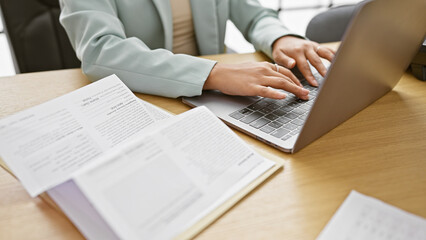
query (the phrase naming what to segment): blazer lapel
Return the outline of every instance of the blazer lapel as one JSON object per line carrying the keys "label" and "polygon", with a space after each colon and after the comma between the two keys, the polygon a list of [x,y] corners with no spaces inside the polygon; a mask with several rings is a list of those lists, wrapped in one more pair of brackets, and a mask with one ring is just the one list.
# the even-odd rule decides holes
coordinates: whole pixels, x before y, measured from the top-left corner
{"label": "blazer lapel", "polygon": [[223,52],[219,49],[221,45],[219,39],[219,23],[217,13],[217,7],[216,0],[191,0],[191,6],[193,18],[195,33],[199,50],[201,55],[217,54]]}
{"label": "blazer lapel", "polygon": [[170,0],[153,0],[153,2],[157,9],[161,19],[164,31],[165,41],[165,48],[171,51],[172,51],[173,43],[173,22],[171,8],[170,4]]}

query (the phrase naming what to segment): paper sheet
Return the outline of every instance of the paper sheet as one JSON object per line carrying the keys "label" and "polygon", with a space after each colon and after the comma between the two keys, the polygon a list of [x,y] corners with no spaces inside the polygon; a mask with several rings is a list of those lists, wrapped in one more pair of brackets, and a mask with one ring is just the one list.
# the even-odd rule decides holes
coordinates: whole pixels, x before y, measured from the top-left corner
{"label": "paper sheet", "polygon": [[[69,180],[47,191],[49,195],[56,203],[87,239],[97,239],[110,240],[119,239],[117,236],[105,221],[82,193],[72,180]],[[147,111],[152,117],[155,123],[146,127],[154,127],[155,124],[161,124],[161,122],[168,119],[173,116],[173,115],[145,101],[141,100],[140,102],[144,105]]]}
{"label": "paper sheet", "polygon": [[118,236],[124,239],[169,239],[176,236],[184,231],[272,167],[275,163],[260,156],[254,152],[228,128],[210,112],[205,108],[197,108],[179,116],[172,122],[158,130],[121,148],[107,154],[101,165],[94,164],[75,176],[74,181]]}
{"label": "paper sheet", "polygon": [[22,183],[29,193],[33,197],[48,189],[69,179],[72,174],[86,164],[100,156],[107,150],[116,146],[142,133],[144,128],[153,124],[158,116],[150,114],[141,102],[116,76],[113,75],[45,103],[0,120],[0,153],[2,158]]}
{"label": "paper sheet", "polygon": [[426,240],[426,219],[404,211],[374,198],[366,196],[353,190],[318,237],[317,240],[397,240]]}

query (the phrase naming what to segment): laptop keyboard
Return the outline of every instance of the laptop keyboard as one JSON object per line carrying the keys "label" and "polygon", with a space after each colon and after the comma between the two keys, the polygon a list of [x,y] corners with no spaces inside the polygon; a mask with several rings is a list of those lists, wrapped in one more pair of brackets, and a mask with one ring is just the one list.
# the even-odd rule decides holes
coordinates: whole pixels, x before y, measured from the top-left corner
{"label": "laptop keyboard", "polygon": [[[318,88],[309,85],[306,80],[302,80],[301,83],[306,89],[310,90],[309,96],[309,100],[307,101],[299,99],[292,94],[288,94],[286,99],[278,100],[266,98],[263,98],[256,102],[244,108],[229,114],[229,116],[246,124],[254,128],[258,129],[279,139],[286,140],[299,133],[314,102],[317,94]],[[324,78],[317,73],[314,76],[320,84]]]}

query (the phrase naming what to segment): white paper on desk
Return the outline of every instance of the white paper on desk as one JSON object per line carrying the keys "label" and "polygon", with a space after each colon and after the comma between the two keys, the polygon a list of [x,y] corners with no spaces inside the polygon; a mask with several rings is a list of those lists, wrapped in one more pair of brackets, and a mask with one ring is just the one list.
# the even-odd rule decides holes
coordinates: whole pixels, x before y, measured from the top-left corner
{"label": "white paper on desk", "polygon": [[122,239],[169,239],[184,231],[210,212],[272,167],[275,163],[260,156],[251,149],[228,128],[209,111],[204,106],[187,112],[178,116],[162,128],[154,131],[149,135],[134,141],[113,152],[106,154],[101,164],[94,163],[74,177],[75,183],[117,235]]}
{"label": "white paper on desk", "polygon": [[317,240],[388,240],[392,239],[399,240],[426,240],[426,219],[404,211],[374,198],[366,196],[353,190],[317,238]]}
{"label": "white paper on desk", "polygon": [[[114,240],[119,239],[118,237],[96,210],[76,185],[72,179],[46,191],[49,195],[68,217],[85,237],[87,239],[91,239]],[[156,124],[149,125],[147,128],[155,128],[157,123],[159,124],[173,116],[173,115],[145,101],[141,100],[140,102],[144,105],[147,111],[152,117]]]}
{"label": "white paper on desk", "polygon": [[92,205],[85,196],[75,184],[75,183],[72,179],[46,191],[49,195],[68,217],[85,237],[86,239],[90,239],[97,240],[95,239],[110,240],[118,240],[118,237]]}
{"label": "white paper on desk", "polygon": [[0,120],[0,153],[3,159],[33,197],[48,189],[69,179],[72,174],[88,162],[96,158],[106,151],[142,133],[143,129],[155,122],[155,116],[147,111],[146,107],[116,76],[113,75],[45,103],[26,110]]}

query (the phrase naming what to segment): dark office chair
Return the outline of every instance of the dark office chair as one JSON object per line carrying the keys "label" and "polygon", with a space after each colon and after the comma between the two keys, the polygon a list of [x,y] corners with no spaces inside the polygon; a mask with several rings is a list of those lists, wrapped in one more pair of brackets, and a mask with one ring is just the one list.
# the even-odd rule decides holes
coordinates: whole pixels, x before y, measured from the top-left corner
{"label": "dark office chair", "polygon": [[356,11],[358,5],[346,5],[332,8],[315,16],[309,23],[306,30],[306,37],[309,39],[320,43],[341,41],[341,40],[346,29],[349,24],[351,19]]}
{"label": "dark office chair", "polygon": [[12,56],[14,59],[16,72],[20,73],[51,70],[80,67],[80,61],[78,60],[66,34],[59,22],[60,9],[58,0],[0,0],[0,5],[2,12],[5,31],[11,46]]}

